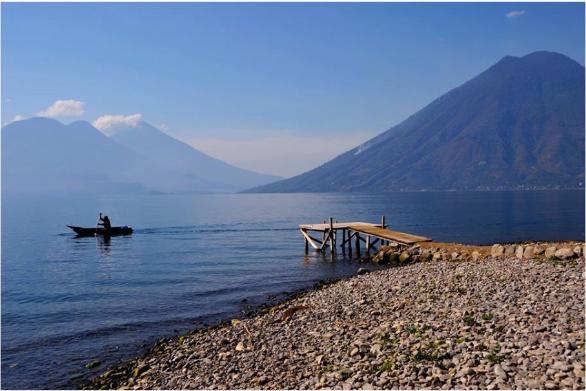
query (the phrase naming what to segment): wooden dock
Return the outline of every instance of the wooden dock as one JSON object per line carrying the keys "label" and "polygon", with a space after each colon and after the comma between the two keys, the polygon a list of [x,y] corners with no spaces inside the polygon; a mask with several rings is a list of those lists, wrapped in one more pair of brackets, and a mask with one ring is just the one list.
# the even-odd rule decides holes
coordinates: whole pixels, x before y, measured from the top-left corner
{"label": "wooden dock", "polygon": [[[376,224],[363,222],[337,222],[330,217],[329,222],[325,222],[320,224],[301,224],[299,227],[305,242],[305,252],[308,253],[310,244],[316,250],[322,252],[329,247],[332,255],[336,254],[336,247],[339,231],[342,236],[340,246],[343,254],[346,255],[346,249],[352,257],[353,249],[353,243],[357,256],[360,256],[360,251],[361,243],[363,243],[367,254],[377,246],[387,245],[391,243],[396,243],[400,245],[412,245],[421,242],[431,241],[431,239],[424,237],[388,229],[385,220],[385,216],[382,216],[380,224]],[[319,237],[314,237],[317,232]]]}

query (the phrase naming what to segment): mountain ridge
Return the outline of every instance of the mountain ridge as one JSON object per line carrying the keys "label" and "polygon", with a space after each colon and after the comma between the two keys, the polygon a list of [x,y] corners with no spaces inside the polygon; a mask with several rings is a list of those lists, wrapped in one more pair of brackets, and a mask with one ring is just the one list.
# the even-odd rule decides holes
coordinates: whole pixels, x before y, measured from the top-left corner
{"label": "mountain ridge", "polygon": [[[208,155],[154,127],[146,122],[142,121],[135,126],[122,128],[111,134],[111,139],[141,155],[151,157],[157,157],[157,160],[165,160],[167,165],[177,172],[182,172],[189,176],[196,176],[223,191],[236,191],[245,188],[247,183],[268,183],[282,178],[276,176],[259,173],[237,167]],[[206,170],[196,170],[200,166],[205,166]],[[222,178],[220,182],[217,177]]]}
{"label": "mountain ridge", "polygon": [[[142,139],[140,133],[123,142],[117,141],[97,129],[87,121],[76,121],[66,124],[50,118],[35,117],[13,122],[2,127],[2,194],[48,194],[56,192],[97,193],[201,193],[234,192],[256,184],[267,183],[277,177],[256,173],[235,167],[207,155],[177,140],[146,123],[142,123],[151,133],[160,134],[166,143],[157,143],[158,151],[151,153],[128,145],[133,141],[138,142]],[[174,152],[163,148],[170,143],[181,146],[184,152],[200,157],[197,161],[184,158],[176,159],[175,164],[168,163]],[[221,167],[223,171],[217,171],[216,167]]]}
{"label": "mountain ridge", "polygon": [[403,121],[362,144],[307,172],[288,179],[248,190],[245,192],[327,192],[350,191],[369,192],[437,190],[484,190],[542,188],[584,188],[584,67],[566,56],[552,52],[535,52],[522,57],[506,56],[480,74],[437,98]]}

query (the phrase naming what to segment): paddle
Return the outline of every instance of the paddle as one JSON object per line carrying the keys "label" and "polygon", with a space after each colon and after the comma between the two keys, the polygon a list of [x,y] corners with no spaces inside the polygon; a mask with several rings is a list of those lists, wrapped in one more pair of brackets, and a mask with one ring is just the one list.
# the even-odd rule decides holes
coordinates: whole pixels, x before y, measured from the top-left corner
{"label": "paddle", "polygon": [[100,223],[102,217],[102,213],[100,211],[98,221],[96,227],[96,234],[97,234],[99,229]]}

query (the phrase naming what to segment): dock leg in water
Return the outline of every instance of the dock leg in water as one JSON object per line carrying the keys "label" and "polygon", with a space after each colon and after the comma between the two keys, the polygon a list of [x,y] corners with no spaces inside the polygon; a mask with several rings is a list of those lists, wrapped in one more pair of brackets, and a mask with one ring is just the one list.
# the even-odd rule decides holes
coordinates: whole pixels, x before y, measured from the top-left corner
{"label": "dock leg in water", "polygon": [[348,230],[348,245],[349,255],[351,259],[352,257],[352,231]]}
{"label": "dock leg in water", "polygon": [[358,232],[355,232],[356,246],[356,253],[357,257],[360,257],[360,237]]}
{"label": "dock leg in water", "polygon": [[[381,217],[381,227],[384,229],[386,229],[386,219],[384,213]],[[384,246],[385,245],[387,241],[381,238],[380,241],[380,247]]]}
{"label": "dock leg in water", "polygon": [[366,242],[366,254],[369,255],[370,253],[371,248],[370,239],[370,235],[367,235]]}
{"label": "dock leg in water", "polygon": [[304,238],[305,244],[305,254],[308,254],[309,248],[309,244],[307,238]]}
{"label": "dock leg in water", "polygon": [[335,254],[335,242],[333,224],[333,219],[331,216],[330,218],[329,224],[330,228],[329,235],[330,247],[330,251],[332,255]]}

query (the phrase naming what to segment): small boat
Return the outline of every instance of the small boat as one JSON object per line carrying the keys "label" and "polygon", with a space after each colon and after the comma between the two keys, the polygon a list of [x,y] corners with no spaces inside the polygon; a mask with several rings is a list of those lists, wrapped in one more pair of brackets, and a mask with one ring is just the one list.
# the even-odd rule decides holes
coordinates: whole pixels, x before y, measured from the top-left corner
{"label": "small boat", "polygon": [[128,235],[132,234],[133,230],[132,228],[127,226],[111,227],[110,230],[106,230],[103,228],[98,227],[96,228],[88,228],[66,225],[71,229],[79,236],[95,236],[99,235],[106,236],[113,236]]}

